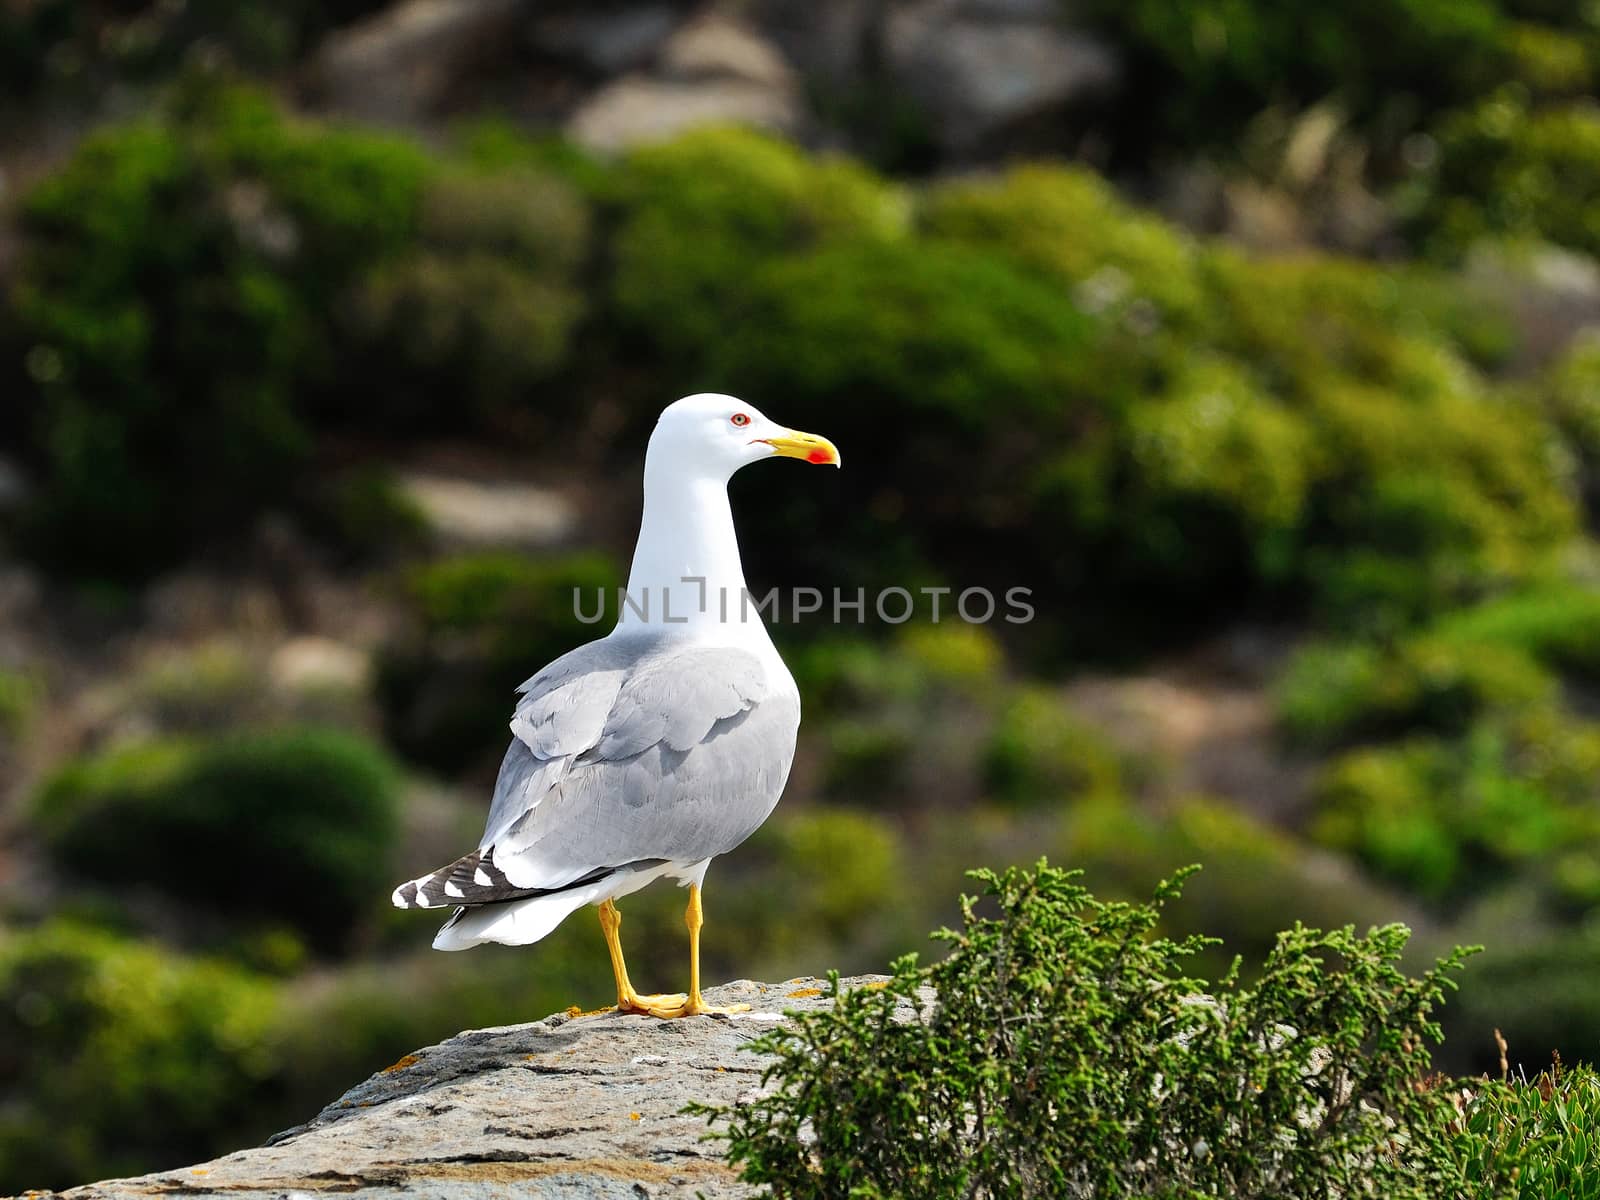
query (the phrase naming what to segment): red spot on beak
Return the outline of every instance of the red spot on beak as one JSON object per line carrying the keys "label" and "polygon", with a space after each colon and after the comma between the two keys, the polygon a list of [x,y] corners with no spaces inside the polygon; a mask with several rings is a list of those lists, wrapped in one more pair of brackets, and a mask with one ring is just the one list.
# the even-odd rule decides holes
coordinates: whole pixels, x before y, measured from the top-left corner
{"label": "red spot on beak", "polygon": [[826,449],[819,448],[811,451],[807,457],[807,461],[811,463],[820,465],[829,463],[833,461],[833,455]]}

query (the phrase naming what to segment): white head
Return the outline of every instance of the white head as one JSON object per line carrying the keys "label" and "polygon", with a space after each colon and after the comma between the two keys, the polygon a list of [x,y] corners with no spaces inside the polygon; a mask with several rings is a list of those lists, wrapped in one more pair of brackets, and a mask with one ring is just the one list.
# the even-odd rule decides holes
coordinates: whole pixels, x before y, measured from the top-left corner
{"label": "white head", "polygon": [[751,405],[725,394],[699,393],[678,400],[664,409],[651,436],[647,452],[647,467],[668,470],[675,474],[727,479],[742,466],[768,457],[791,457],[817,464],[840,465],[839,451],[826,438],[793,430],[775,423]]}

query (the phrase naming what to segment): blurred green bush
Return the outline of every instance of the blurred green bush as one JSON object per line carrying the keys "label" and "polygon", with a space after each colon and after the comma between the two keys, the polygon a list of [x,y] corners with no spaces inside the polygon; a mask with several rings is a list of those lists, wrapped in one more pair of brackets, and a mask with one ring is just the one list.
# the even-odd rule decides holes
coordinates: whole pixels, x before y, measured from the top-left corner
{"label": "blurred green bush", "polygon": [[[842,474],[833,500],[857,516],[823,547],[810,538],[826,498],[769,481],[742,481],[753,561],[774,583],[874,584],[946,577],[1035,591],[1041,612],[1029,635],[1043,653],[1102,654],[1186,637],[1227,613],[1307,604],[1334,627],[1389,634],[1538,573],[1577,529],[1572,479],[1549,448],[1571,405],[1506,403],[1478,374],[1506,348],[1502,317],[1432,272],[1325,258],[1251,261],[1130,208],[1085,170],[1036,167],[906,191],[847,159],[817,158],[759,134],[713,128],[635,151],[610,167],[479,128],[461,157],[281,118],[260,95],[215,89],[176,94],[166,118],[99,134],[27,201],[15,334],[40,400],[29,443],[43,480],[31,525],[36,554],[104,574],[147,572],[295,494],[292,468],[311,462],[313,435],[365,425],[379,396],[390,436],[475,428],[546,453],[581,443],[591,410],[622,441],[643,435],[663,398],[657,379],[743,392],[795,424],[839,431],[875,470]],[[348,540],[340,524],[389,509],[323,500],[311,524]],[[527,400],[557,390],[573,399],[551,410]]]}
{"label": "blurred green bush", "polygon": [[1509,237],[1552,242],[1594,254],[1600,251],[1600,225],[1593,213],[1600,196],[1600,116],[1588,101],[1539,105],[1525,85],[1512,82],[1441,123],[1438,160],[1421,194],[1413,200],[1416,232],[1438,254],[1457,257],[1474,242],[1487,237]]}
{"label": "blurred green bush", "polygon": [[1553,584],[1506,596],[1448,614],[1433,627],[1435,641],[1458,648],[1463,655],[1475,651],[1492,653],[1497,649],[1519,652],[1568,678],[1589,681],[1600,679],[1600,590],[1588,586]]}
{"label": "blurred green bush", "polygon": [[1068,709],[1062,697],[1044,688],[1029,687],[1020,689],[1000,711],[993,732],[983,752],[981,770],[988,794],[1010,805],[1025,807],[1056,806],[1116,797],[1123,793],[1123,765],[1103,733],[1090,727]]}
{"label": "blurred green bush", "polygon": [[1175,148],[1237,151],[1241,130],[1268,109],[1302,111],[1314,104],[1331,104],[1362,134],[1381,168],[1405,137],[1438,113],[1477,94],[1498,79],[1513,78],[1553,91],[1569,90],[1589,75],[1595,55],[1590,19],[1581,6],[1485,0],[1366,0],[1315,9],[1256,0],[1227,3],[1094,0],[1086,13],[1128,57],[1127,99],[1114,125],[1127,155],[1171,153]]}
{"label": "blurred green bush", "polygon": [[397,832],[398,774],[385,753],[365,740],[322,728],[234,734],[211,741],[168,740],[137,745],[69,762],[43,783],[32,801],[30,823],[59,865],[102,886],[138,885],[221,912],[290,922],[316,947],[330,951],[344,946],[355,924],[382,901],[392,883],[390,862]]}
{"label": "blurred green bush", "polygon": [[484,552],[445,558],[410,569],[400,585],[414,625],[385,648],[377,660],[376,689],[389,741],[406,756],[443,773],[498,757],[504,750],[517,686],[547,663],[581,643],[603,635],[615,621],[620,580],[612,562],[596,554],[577,554],[540,560],[508,552]]}
{"label": "blurred green bush", "polygon": [[[306,393],[331,383],[337,369],[326,316],[361,272],[405,246],[414,235],[418,197],[429,163],[419,148],[383,135],[339,131],[288,120],[262,94],[198,84],[173,95],[163,116],[103,130],[88,137],[65,166],[35,187],[24,202],[22,224],[27,249],[12,291],[17,332],[38,397],[32,444],[45,480],[25,530],[34,553],[56,567],[103,577],[143,577],[224,531],[236,538],[263,506],[283,500],[312,450]],[[338,403],[349,413],[360,401],[346,394]]]}
{"label": "blurred green bush", "polygon": [[1051,843],[1056,856],[1082,865],[1096,887],[1120,896],[1133,896],[1148,887],[1148,881],[1198,861],[1205,868],[1185,883],[1185,903],[1168,913],[1163,926],[1176,936],[1212,931],[1226,933],[1225,944],[1202,955],[1208,966],[1222,972],[1237,953],[1252,958],[1270,951],[1283,924],[1297,920],[1310,926],[1370,928],[1403,913],[1403,902],[1395,894],[1371,883],[1335,857],[1218,799],[1192,798],[1179,801],[1168,811],[1154,815],[1122,802],[1087,804],[1067,813]]}
{"label": "blurred green bush", "polygon": [[1413,732],[1462,733],[1481,716],[1537,709],[1551,704],[1556,698],[1555,680],[1517,645],[1474,638],[1436,636],[1383,646],[1360,642],[1313,645],[1295,654],[1278,685],[1279,720],[1293,742],[1324,749],[1351,742],[1392,737]]}
{"label": "blurred green bush", "polygon": [[716,935],[717,951],[736,970],[748,973],[756,964],[772,968],[805,960],[832,947],[848,946],[852,960],[869,959],[873,951],[901,944],[907,915],[923,897],[911,895],[903,884],[907,853],[894,828],[881,817],[855,810],[824,806],[810,806],[780,811],[750,839],[727,878],[714,886],[718,909],[731,915]]}
{"label": "blurred green bush", "polygon": [[1324,767],[1316,786],[1317,815],[1312,830],[1325,845],[1351,853],[1378,874],[1433,902],[1451,901],[1517,874],[1539,888],[1555,916],[1582,914],[1600,904],[1600,809],[1596,805],[1595,773],[1600,770],[1600,728],[1547,712],[1476,725],[1457,741],[1418,737],[1398,744],[1350,752]]}
{"label": "blurred green bush", "polygon": [[[528,426],[527,393],[560,366],[585,305],[572,280],[587,255],[587,208],[570,186],[524,167],[496,173],[453,165],[395,137],[286,118],[265,95],[196,78],[172,93],[160,115],[92,134],[66,165],[27,194],[21,216],[26,249],[13,289],[12,336],[38,396],[28,443],[44,482],[23,526],[33,555],[71,574],[140,579],[224,535],[235,541],[264,507],[316,502],[303,471],[315,463],[316,435],[333,427],[400,435],[424,420],[429,430]],[[335,527],[350,511],[335,498],[321,505]]]}
{"label": "blurred green bush", "polygon": [[982,788],[977,766],[998,700],[1005,694],[1000,645],[988,629],[954,620],[906,625],[883,644],[862,639],[824,638],[798,648],[790,659],[812,730],[822,749],[820,789],[830,800],[853,802],[877,809],[925,808],[933,797],[947,807],[976,799]]}
{"label": "blurred green bush", "polygon": [[238,67],[265,72],[284,69],[327,30],[380,7],[383,0],[335,0],[331,4],[300,0],[187,0],[183,3],[98,4],[88,0],[33,0],[0,8],[0,93],[15,101],[68,100],[90,107],[119,85],[157,83],[197,57],[230,62]]}
{"label": "blurred green bush", "polygon": [[0,1189],[63,1188],[90,1180],[202,1159],[271,1131],[259,1123],[282,1065],[272,1053],[279,998],[273,984],[235,967],[175,956],[151,943],[131,941],[62,920],[28,930],[0,931]]}
{"label": "blurred green bush", "polygon": [[1013,169],[998,180],[980,177],[937,184],[924,195],[918,211],[919,227],[934,237],[1004,258],[1042,279],[1069,289],[1080,306],[1099,315],[1109,315],[1133,334],[1147,336],[1164,331],[1191,331],[1202,322],[1206,299],[1199,246],[1176,227],[1126,205],[1103,178],[1082,167],[1033,165]]}
{"label": "blurred green bush", "polygon": [[447,167],[437,170],[423,190],[416,243],[404,257],[377,267],[360,286],[350,318],[360,363],[381,398],[386,425],[458,428],[464,423],[529,433],[528,394],[565,363],[575,329],[587,304],[574,279],[589,253],[589,211],[578,191],[557,177],[522,167],[497,171]]}
{"label": "blurred green bush", "polygon": [[813,159],[786,142],[735,128],[710,128],[687,133],[668,143],[642,147],[629,154],[604,189],[619,222],[612,244],[611,312],[627,334],[681,368],[701,361],[707,349],[749,319],[749,292],[762,266],[781,255],[812,250],[843,241],[896,239],[907,227],[907,209],[897,190],[859,165],[842,158]]}

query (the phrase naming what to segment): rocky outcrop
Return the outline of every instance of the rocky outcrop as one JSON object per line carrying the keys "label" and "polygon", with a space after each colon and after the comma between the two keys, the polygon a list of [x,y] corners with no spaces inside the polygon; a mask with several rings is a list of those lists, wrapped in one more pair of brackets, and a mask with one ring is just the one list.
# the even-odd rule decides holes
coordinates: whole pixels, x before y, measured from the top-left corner
{"label": "rocky outcrop", "polygon": [[886,102],[915,112],[939,151],[957,161],[1001,156],[1042,137],[1047,148],[1060,142],[1067,117],[1081,105],[1104,103],[1121,81],[1121,66],[1108,44],[1055,0],[599,0],[402,0],[329,35],[306,74],[307,95],[318,105],[367,120],[424,125],[484,102],[541,128],[561,127],[589,148],[607,151],[669,137],[691,126],[714,123],[754,126],[789,136],[849,141],[838,114]]}
{"label": "rocky outcrop", "polygon": [[801,124],[802,106],[798,79],[772,44],[737,17],[710,11],[679,29],[664,43],[652,69],[624,75],[595,93],[573,115],[567,128],[577,141],[604,151],[638,143],[664,139],[693,126],[713,123],[749,125],[785,134],[797,133]]}
{"label": "rocky outcrop", "polygon": [[1085,27],[1060,0],[753,0],[752,19],[820,93],[867,86],[883,97],[913,104],[928,124],[928,134],[944,154],[960,160],[1007,153],[1041,126],[1054,131],[1065,114],[1084,102],[1103,102],[1121,82],[1122,66],[1109,44]]}
{"label": "rocky outcrop", "polygon": [[[681,1112],[690,1101],[730,1105],[759,1087],[763,1061],[741,1048],[791,1011],[814,1011],[826,1005],[821,980],[796,979],[778,985],[741,981],[707,991],[711,1004],[751,1004],[747,1014],[666,1021],[611,1012],[559,1014],[531,1024],[471,1031],[404,1057],[347,1092],[309,1122],[275,1136],[265,1145],[192,1166],[80,1187],[62,1194],[62,1200],[157,1196],[228,1197],[232,1200],[293,1200],[333,1193],[356,1200],[395,1195],[615,1200],[728,1200],[753,1194],[723,1161],[702,1120]],[[875,981],[856,977],[847,988]]]}
{"label": "rocky outcrop", "polygon": [[896,88],[919,105],[931,120],[935,138],[951,157],[968,158],[1002,148],[1031,123],[1055,121],[1075,103],[1107,94],[1119,79],[1119,65],[1109,46],[1091,33],[1066,24],[1059,0],[925,0],[889,8],[883,41],[885,65]]}
{"label": "rocky outcrop", "polygon": [[461,79],[497,56],[508,40],[514,40],[527,7],[525,0],[405,0],[327,37],[310,68],[312,94],[322,103],[341,112],[368,120],[397,123],[415,121],[435,112],[458,86]]}

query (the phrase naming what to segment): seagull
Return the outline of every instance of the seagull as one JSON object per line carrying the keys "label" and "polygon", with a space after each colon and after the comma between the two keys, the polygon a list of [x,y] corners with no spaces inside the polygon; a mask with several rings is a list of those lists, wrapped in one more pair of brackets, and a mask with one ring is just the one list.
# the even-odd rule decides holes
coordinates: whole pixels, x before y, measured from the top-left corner
{"label": "seagull", "polygon": [[[456,908],[432,942],[438,950],[459,950],[489,942],[518,945],[536,943],[584,904],[597,906],[616,984],[618,1011],[668,1018],[739,1011],[706,1005],[700,990],[701,887],[710,861],[742,844],[772,813],[789,775],[800,717],[799,693],[746,588],[727,490],[732,474],[749,463],[779,457],[839,466],[839,452],[828,439],[781,426],[732,396],[703,392],[666,406],[649,439],[645,460],[643,516],[618,623],[608,635],[563,655],[521,685],[483,837],[474,851],[393,891],[397,908]],[[615,901],[665,876],[688,888],[689,991],[681,994],[638,994],[629,980],[620,940],[621,915]]]}

